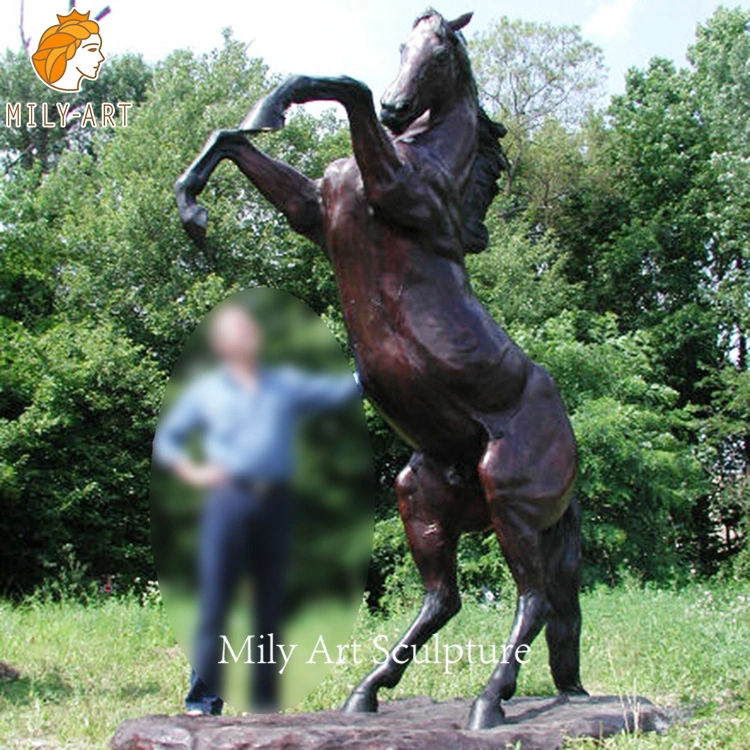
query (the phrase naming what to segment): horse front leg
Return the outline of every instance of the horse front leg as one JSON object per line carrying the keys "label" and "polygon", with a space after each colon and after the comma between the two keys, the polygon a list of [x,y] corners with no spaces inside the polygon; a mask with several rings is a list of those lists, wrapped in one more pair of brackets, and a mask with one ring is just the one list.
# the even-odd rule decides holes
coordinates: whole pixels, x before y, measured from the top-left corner
{"label": "horse front leg", "polygon": [[205,207],[197,203],[197,197],[204,189],[211,175],[222,159],[226,158],[226,131],[214,131],[199,154],[176,182],[174,187],[177,206],[183,226],[194,243],[200,247],[204,246],[205,242],[208,212]]}
{"label": "horse front leg", "polygon": [[191,238],[201,247],[205,244],[208,211],[195,200],[205,187],[212,173],[223,159],[230,159],[268,200],[283,213],[294,230],[323,247],[323,216],[318,183],[289,166],[268,156],[253,145],[240,130],[221,130],[212,133],[202,151],[175,184],[175,195],[182,223]]}
{"label": "horse front leg", "polygon": [[459,534],[451,518],[458,507],[465,507],[456,489],[448,483],[440,466],[430,463],[419,454],[415,455],[399,477],[396,486],[399,508],[412,555],[422,578],[425,589],[423,604],[417,617],[385,659],[356,686],[342,709],[347,712],[376,712],[378,707],[377,692],[382,687],[392,688],[397,685],[418,650],[459,611],[461,604],[456,577],[456,547]]}
{"label": "horse front leg", "polygon": [[349,120],[354,155],[360,169],[368,196],[380,192],[383,186],[394,182],[404,167],[391,138],[378,119],[371,91],[367,85],[350,77],[315,77],[296,75],[289,78],[266,97],[257,102],[240,126],[240,130],[250,132],[279,130],[284,127],[286,110],[293,104],[302,104],[312,101],[334,101],[344,106]]}

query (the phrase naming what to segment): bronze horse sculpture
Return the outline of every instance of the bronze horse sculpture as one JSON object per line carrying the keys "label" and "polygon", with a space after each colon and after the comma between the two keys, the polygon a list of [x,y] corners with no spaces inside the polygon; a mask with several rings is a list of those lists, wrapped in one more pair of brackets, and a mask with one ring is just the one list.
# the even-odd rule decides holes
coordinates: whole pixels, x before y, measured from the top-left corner
{"label": "bronze horse sculpture", "polygon": [[[382,99],[379,120],[369,88],[354,79],[293,76],[257,104],[237,130],[215,132],[197,159],[176,183],[177,202],[184,225],[195,242],[204,243],[207,213],[195,200],[222,159],[230,159],[299,232],[321,247],[332,263],[356,363],[366,396],[415,451],[396,483],[399,512],[426,592],[419,614],[384,661],[362,680],[343,706],[346,711],[376,712],[378,688],[396,686],[415,651],[459,611],[461,604],[456,575],[456,545],[462,532],[493,528],[517,586],[516,614],[503,657],[471,709],[469,729],[490,728],[504,722],[502,702],[514,696],[521,657],[545,625],[551,671],[560,694],[585,694],[579,677],[580,605],[580,513],[572,491],[578,463],[576,442],[557,388],[549,374],[526,355],[492,319],[472,293],[464,263],[465,253],[484,251],[489,239],[483,220],[506,162],[499,141],[505,131],[481,110],[462,30],[471,13],[449,22],[431,8],[417,19],[402,48],[399,74]],[[320,180],[312,180],[257,149],[244,134],[281,129],[287,107],[315,100],[331,100],[343,104],[350,124],[353,157],[331,163]]]}

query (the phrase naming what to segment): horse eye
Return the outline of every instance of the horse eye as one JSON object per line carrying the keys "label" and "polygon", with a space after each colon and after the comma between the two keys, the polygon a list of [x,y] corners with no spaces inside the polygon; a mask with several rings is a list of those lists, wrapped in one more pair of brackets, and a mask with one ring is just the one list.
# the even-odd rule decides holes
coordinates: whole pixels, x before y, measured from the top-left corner
{"label": "horse eye", "polygon": [[448,57],[449,53],[445,47],[441,47],[436,50],[435,55],[435,59],[442,60]]}

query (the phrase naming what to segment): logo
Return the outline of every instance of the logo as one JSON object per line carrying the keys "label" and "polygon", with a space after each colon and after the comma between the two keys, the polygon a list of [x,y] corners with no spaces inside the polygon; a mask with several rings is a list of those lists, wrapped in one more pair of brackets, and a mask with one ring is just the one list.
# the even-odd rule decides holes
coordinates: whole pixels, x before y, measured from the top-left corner
{"label": "logo", "polygon": [[101,65],[106,59],[102,51],[102,41],[98,21],[89,19],[90,11],[83,14],[74,9],[67,15],[57,15],[58,23],[50,27],[42,34],[36,51],[31,56],[32,65],[38,76],[48,87],[58,91],[72,93],[79,91],[84,78],[96,80]]}
{"label": "logo", "polygon": [[[90,12],[81,13],[74,9],[75,0],[71,0],[71,11],[66,15],[57,14],[58,23],[46,29],[40,38],[36,50],[29,58],[39,79],[50,89],[71,94],[80,91],[84,79],[96,80],[102,65],[106,58],[102,51],[102,42],[99,23],[110,11],[109,5],[101,10],[94,19],[90,19]],[[132,102],[101,102],[97,108],[92,102],[17,102],[5,103],[5,128],[57,128],[68,129],[77,127],[81,129],[127,127],[129,111],[133,106]],[[27,49],[30,43],[24,39]]]}

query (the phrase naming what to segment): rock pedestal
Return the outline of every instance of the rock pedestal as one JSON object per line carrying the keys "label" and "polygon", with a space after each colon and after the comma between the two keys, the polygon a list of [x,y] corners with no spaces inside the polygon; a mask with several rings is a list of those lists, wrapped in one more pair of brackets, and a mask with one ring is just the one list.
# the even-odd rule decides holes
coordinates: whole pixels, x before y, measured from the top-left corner
{"label": "rock pedestal", "polygon": [[667,726],[667,718],[663,712],[644,698],[592,697],[550,698],[520,697],[504,705],[507,723],[495,729],[477,732],[463,730],[472,703],[468,698],[439,702],[423,697],[382,703],[378,714],[346,714],[336,711],[301,714],[273,714],[230,717],[149,716],[127,721],[119,726],[112,741],[112,750],[460,750],[503,750],[518,743],[523,750],[553,750],[560,747],[566,738],[584,737],[605,738],[624,731],[633,732],[663,731]]}

